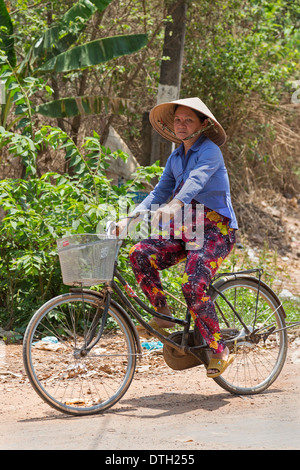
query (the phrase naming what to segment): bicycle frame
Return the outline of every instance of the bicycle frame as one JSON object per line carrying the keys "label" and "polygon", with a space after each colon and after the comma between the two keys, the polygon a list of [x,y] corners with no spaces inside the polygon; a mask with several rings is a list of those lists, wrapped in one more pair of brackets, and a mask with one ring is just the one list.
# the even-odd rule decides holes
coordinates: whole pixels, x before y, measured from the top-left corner
{"label": "bicycle frame", "polygon": [[[163,343],[185,354],[192,354],[201,363],[205,362],[204,354],[204,350],[209,348],[206,344],[193,346],[189,346],[188,342],[191,323],[191,315],[188,309],[186,311],[186,316],[184,320],[162,314],[156,311],[143,302],[129,285],[118,270],[115,263],[114,276],[112,282],[107,282],[101,293],[95,291],[80,289],[83,292],[87,292],[101,298],[101,305],[99,306],[104,308],[99,332],[94,340],[94,332],[100,319],[100,314],[95,316],[94,321],[95,329],[92,328],[88,341],[83,349],[88,353],[101,337],[103,332],[107,314],[111,300],[111,295],[113,291],[127,308],[135,319],[153,336],[157,338]],[[181,344],[177,343],[168,337],[163,335],[149,325],[144,319],[131,302],[128,297],[133,298],[141,308],[147,312],[152,316],[170,321],[183,327]],[[226,302],[236,317],[237,317],[244,329],[244,335],[224,341],[230,343],[244,341],[247,336],[253,334],[248,328],[235,308],[222,292],[212,283],[222,277],[234,277],[259,272],[259,287],[260,285],[260,278],[263,271],[259,269],[253,269],[231,273],[221,273],[216,275],[211,282],[208,288],[216,291]],[[125,290],[126,295],[116,282],[118,280]],[[70,289],[73,291],[79,289]]]}
{"label": "bicycle frame", "polygon": [[[118,297],[125,305],[131,313],[134,318],[152,335],[157,338],[162,342],[177,350],[186,354],[191,354],[197,358],[202,364],[201,352],[208,345],[194,346],[188,346],[188,339],[191,320],[191,316],[187,308],[186,319],[182,320],[174,317],[170,317],[159,313],[147,306],[134,292],[117,269],[115,268],[113,280],[105,285],[101,293],[87,289],[77,288],[71,288],[71,292],[75,292],[80,291],[82,294],[87,293],[94,295],[99,299],[101,298],[101,303],[99,307],[104,307],[100,329],[95,339],[94,334],[97,324],[100,320],[100,315],[96,315],[94,319],[94,329],[92,328],[88,339],[83,349],[85,354],[89,352],[100,339],[102,335],[111,298],[112,291],[114,291]],[[178,344],[151,327],[143,318],[117,284],[115,278],[121,283],[128,295],[133,298],[141,307],[151,315],[158,318],[167,319],[167,320],[183,326],[182,344]],[[78,354],[84,354],[80,350]]]}
{"label": "bicycle frame", "polygon": [[[167,343],[171,346],[177,349],[186,353],[191,352],[189,347],[185,344],[179,345],[154,329],[146,322],[133,305],[114,280],[113,279],[111,286],[114,291],[123,302],[130,311],[136,320],[150,333],[154,336],[158,337],[162,342]],[[179,319],[172,316],[171,317],[157,312],[146,305],[134,292],[130,287],[117,269],[115,269],[115,276],[120,282],[129,296],[135,299],[138,305],[141,307],[151,315],[155,317],[167,320],[183,326],[184,328],[183,338],[185,338],[186,334],[190,330],[191,316],[187,309],[186,319],[184,320]]]}

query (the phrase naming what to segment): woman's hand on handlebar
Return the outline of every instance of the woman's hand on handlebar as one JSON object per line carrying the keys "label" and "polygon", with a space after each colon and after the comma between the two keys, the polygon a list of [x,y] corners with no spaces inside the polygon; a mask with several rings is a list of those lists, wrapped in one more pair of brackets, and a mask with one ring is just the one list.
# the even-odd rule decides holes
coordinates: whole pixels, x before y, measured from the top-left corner
{"label": "woman's hand on handlebar", "polygon": [[166,222],[169,220],[173,220],[175,216],[175,213],[180,210],[183,206],[184,205],[181,201],[177,199],[173,199],[170,203],[156,211],[152,220],[153,226],[158,228],[160,220],[162,220]]}
{"label": "woman's hand on handlebar", "polygon": [[147,210],[143,210],[137,213],[133,216],[130,216],[120,220],[114,227],[111,231],[111,235],[118,236],[125,232],[126,227],[128,227],[130,223],[133,219],[137,218],[141,215],[149,213],[149,214],[153,215],[152,221],[153,227],[158,227],[161,219],[165,221],[169,220],[173,220],[177,211],[181,210],[184,204],[178,199],[174,198],[170,203],[154,212]]}
{"label": "woman's hand on handlebar", "polygon": [[129,221],[129,218],[125,218],[121,220],[115,225],[115,226],[112,231],[112,235],[118,236],[123,232],[127,225]]}

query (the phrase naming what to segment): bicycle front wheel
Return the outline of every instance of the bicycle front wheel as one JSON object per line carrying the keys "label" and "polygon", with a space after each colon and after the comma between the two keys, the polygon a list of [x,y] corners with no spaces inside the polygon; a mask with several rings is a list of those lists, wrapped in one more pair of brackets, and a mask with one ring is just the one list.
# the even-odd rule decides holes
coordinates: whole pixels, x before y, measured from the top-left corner
{"label": "bicycle front wheel", "polygon": [[[283,308],[275,294],[263,283],[254,278],[237,277],[216,284],[218,292],[214,292],[212,296],[218,315],[222,334],[230,350],[235,356],[235,360],[222,375],[214,379],[224,389],[235,394],[246,395],[259,393],[266,389],[276,380],[282,369],[286,358],[288,342],[285,327],[284,313]],[[240,321],[234,311],[234,310],[238,313]]]}
{"label": "bicycle front wheel", "polygon": [[111,407],[122,397],[127,390],[133,378],[136,364],[136,345],[132,329],[120,312],[114,305],[110,304],[101,336],[102,321],[104,306],[100,299],[93,295],[79,292],[66,294],[57,297],[48,302],[37,311],[29,324],[24,337],[23,350],[24,365],[28,376],[35,390],[49,405],[62,412],[74,415],[86,415],[98,413]]}

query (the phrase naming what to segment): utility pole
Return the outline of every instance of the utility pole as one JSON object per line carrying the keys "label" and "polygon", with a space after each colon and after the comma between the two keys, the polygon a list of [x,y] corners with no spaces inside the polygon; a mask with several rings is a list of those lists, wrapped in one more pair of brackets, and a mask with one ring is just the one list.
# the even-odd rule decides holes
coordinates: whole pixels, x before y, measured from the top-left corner
{"label": "utility pole", "polygon": [[[168,10],[168,16],[172,16],[172,20],[166,24],[163,52],[163,57],[169,57],[169,60],[163,60],[161,64],[160,75],[157,97],[157,104],[174,100],[179,99],[181,79],[181,74],[183,58],[185,34],[187,4],[187,0],[164,0]],[[173,149],[174,144],[166,140],[157,133],[153,131],[150,164],[160,159],[160,164],[164,166],[168,157]]]}

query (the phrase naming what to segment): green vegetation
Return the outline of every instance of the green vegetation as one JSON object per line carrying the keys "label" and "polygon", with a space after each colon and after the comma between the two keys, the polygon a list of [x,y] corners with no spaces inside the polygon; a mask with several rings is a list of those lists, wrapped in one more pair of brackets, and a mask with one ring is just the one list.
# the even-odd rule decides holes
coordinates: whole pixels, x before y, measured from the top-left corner
{"label": "green vegetation", "polygon": [[[95,233],[101,219],[109,218],[112,207],[118,208],[118,199],[125,195],[129,196],[142,187],[142,181],[161,175],[161,168],[157,165],[138,168],[132,179],[120,188],[110,183],[105,174],[105,170],[110,165],[106,162],[111,158],[128,158],[121,152],[113,153],[99,144],[99,135],[87,138],[81,152],[70,138],[61,129],[45,127],[35,135],[35,142],[31,141],[32,154],[42,146],[48,145],[55,149],[64,148],[70,167],[74,172],[74,176],[47,173],[38,178],[33,170],[30,179],[2,180],[0,184],[0,203],[5,213],[0,227],[0,318],[10,329],[14,326],[16,330],[22,331],[34,309],[46,300],[66,290],[62,284],[55,240],[67,234],[78,233]],[[13,151],[17,151],[16,144],[12,142]],[[28,166],[34,168],[33,163]]]}

